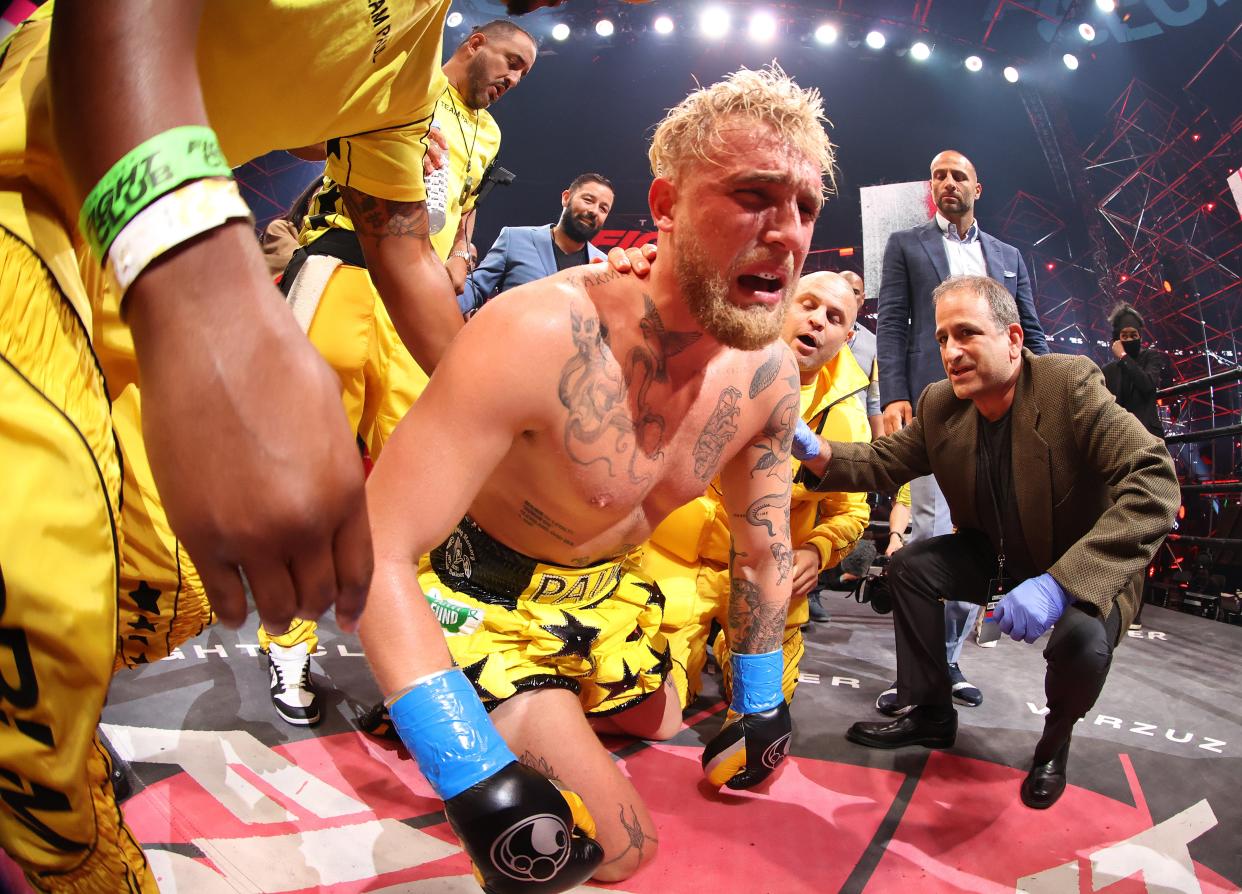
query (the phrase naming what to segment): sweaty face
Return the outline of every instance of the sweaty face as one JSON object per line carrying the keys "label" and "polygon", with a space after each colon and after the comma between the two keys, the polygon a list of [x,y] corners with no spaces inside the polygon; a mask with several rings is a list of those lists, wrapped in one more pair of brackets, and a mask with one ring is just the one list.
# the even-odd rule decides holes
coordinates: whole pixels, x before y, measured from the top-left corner
{"label": "sweaty face", "polygon": [[932,161],[930,182],[933,198],[937,208],[946,216],[958,216],[972,209],[976,199],[981,191],[973,165],[960,153],[949,151],[938,154]]}
{"label": "sweaty face", "polygon": [[816,273],[802,277],[786,317],[783,334],[784,339],[792,348],[801,373],[806,377],[812,376],[838,353],[850,335],[855,317],[855,300],[852,289],[843,277],[834,273]]}
{"label": "sweaty face", "polygon": [[520,82],[534,64],[536,55],[535,47],[529,39],[520,33],[507,37],[490,37],[482,34],[484,41],[467,64],[466,71],[467,86],[463,98],[469,107],[475,110],[487,108]]}
{"label": "sweaty face", "polygon": [[603,226],[611,209],[614,197],[611,189],[599,183],[587,182],[570,195],[564,205],[559,225],[575,242],[586,242],[593,238]]}
{"label": "sweaty face", "polygon": [[822,181],[815,163],[795,151],[770,129],[749,122],[723,128],[720,143],[731,150],[710,162],[687,161],[676,176],[678,195],[673,211],[674,270],[683,295],[707,332],[725,345],[753,351],[780,336],[783,319],[808,250],[815,221],[822,203]]}
{"label": "sweaty face", "polygon": [[936,333],[946,374],[957,397],[986,403],[1004,394],[1017,372],[1022,344],[1022,329],[1017,323],[1002,328],[993,320],[987,300],[970,289],[960,289],[942,294],[936,305]]}

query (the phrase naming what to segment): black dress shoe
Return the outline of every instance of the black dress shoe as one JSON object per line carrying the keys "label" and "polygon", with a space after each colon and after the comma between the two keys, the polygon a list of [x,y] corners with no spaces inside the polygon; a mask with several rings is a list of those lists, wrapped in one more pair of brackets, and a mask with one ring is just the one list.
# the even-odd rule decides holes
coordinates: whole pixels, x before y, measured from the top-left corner
{"label": "black dress shoe", "polygon": [[1028,807],[1034,809],[1047,809],[1057,801],[1066,787],[1066,772],[1069,748],[1068,739],[1051,760],[1034,765],[1022,783],[1020,791],[1022,802]]}
{"label": "black dress shoe", "polygon": [[848,741],[869,747],[889,749],[915,745],[922,745],[929,748],[949,748],[954,744],[957,728],[957,714],[951,708],[947,714],[933,713],[932,709],[919,705],[898,719],[884,722],[857,722],[850,727],[846,734]]}

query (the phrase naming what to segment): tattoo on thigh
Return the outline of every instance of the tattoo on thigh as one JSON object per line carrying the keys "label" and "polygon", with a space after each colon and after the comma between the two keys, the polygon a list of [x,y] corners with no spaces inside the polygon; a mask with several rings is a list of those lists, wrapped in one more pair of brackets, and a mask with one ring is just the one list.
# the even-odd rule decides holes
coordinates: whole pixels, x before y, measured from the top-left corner
{"label": "tattoo on thigh", "polygon": [[621,804],[619,808],[620,822],[628,837],[628,842],[624,850],[615,857],[608,861],[604,865],[615,863],[624,857],[632,850],[637,850],[640,863],[645,847],[649,844],[658,844],[658,838],[654,835],[648,834],[643,830],[641,822],[638,817],[636,809],[633,805],[629,805],[630,814],[627,818],[626,811],[627,805]]}
{"label": "tattoo on thigh", "polygon": [[537,755],[526,749],[518,759],[520,763],[538,772],[542,775],[551,780],[560,781],[559,776],[546,758],[541,755]]}

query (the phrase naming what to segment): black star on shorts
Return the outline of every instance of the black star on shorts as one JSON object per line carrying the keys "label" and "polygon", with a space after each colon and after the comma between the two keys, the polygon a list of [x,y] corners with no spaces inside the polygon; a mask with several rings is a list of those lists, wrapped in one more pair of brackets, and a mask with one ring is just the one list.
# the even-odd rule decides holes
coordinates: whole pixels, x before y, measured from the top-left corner
{"label": "black star on shorts", "polygon": [[553,657],[563,657],[575,655],[587,660],[591,659],[591,650],[602,629],[582,623],[574,616],[562,611],[565,621],[565,625],[543,625],[543,629],[562,640],[566,644]]}

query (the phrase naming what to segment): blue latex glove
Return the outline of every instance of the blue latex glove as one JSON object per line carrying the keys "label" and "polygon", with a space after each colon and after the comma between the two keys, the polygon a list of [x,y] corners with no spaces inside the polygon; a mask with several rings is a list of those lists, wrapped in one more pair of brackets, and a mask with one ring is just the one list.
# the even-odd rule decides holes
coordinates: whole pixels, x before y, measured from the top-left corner
{"label": "blue latex glove", "polygon": [[992,618],[999,626],[1000,630],[1013,639],[1033,643],[1057,621],[1072,600],[1050,574],[1046,573],[1022,582],[1000,599]]}
{"label": "blue latex glove", "polygon": [[804,461],[820,455],[820,438],[803,419],[799,419],[794,432],[791,451],[794,458]]}

